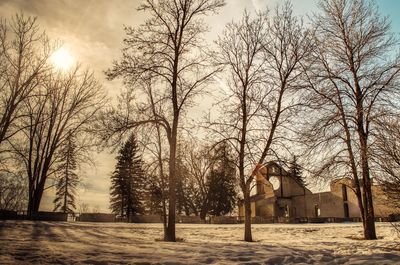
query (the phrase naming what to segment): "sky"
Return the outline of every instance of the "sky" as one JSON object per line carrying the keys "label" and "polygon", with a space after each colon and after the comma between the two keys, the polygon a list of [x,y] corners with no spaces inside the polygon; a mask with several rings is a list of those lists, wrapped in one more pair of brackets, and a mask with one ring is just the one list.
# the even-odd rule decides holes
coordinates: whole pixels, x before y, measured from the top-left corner
{"label": "sky", "polygon": [[[52,39],[56,39],[62,42],[64,47],[71,53],[74,61],[92,69],[111,97],[117,95],[121,87],[121,82],[105,80],[104,71],[112,65],[112,61],[120,57],[124,34],[123,25],[133,26],[138,25],[146,18],[144,14],[136,10],[141,1],[137,0],[8,0],[0,0],[0,17],[8,19],[17,13],[22,12],[26,15],[37,16],[39,24],[48,34]],[[110,176],[115,164],[115,155],[106,150],[100,153],[93,153],[96,161],[96,166],[83,166],[82,173],[83,184],[79,191],[78,205],[83,202],[88,205],[90,209],[96,208],[102,212],[109,212],[109,196]],[[207,18],[210,30],[207,36],[208,41],[214,41],[226,24],[240,17],[244,9],[253,12],[267,7],[272,8],[282,0],[226,0],[226,6],[216,15]],[[392,22],[392,31],[399,35],[400,32],[400,18],[398,14],[400,7],[400,0],[379,0],[377,2],[382,14],[389,17]],[[316,11],[317,0],[292,0],[294,12],[298,15],[306,17]],[[53,189],[48,189],[43,198],[41,210],[53,210],[54,193]],[[200,102],[199,107],[193,109],[189,115],[198,116],[205,104]]]}

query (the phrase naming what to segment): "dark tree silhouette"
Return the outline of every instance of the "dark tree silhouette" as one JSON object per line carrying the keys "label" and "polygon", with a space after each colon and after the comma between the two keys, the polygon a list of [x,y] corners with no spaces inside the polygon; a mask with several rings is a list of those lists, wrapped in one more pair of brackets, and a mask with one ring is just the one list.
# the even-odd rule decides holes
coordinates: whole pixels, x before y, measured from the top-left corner
{"label": "dark tree silhouette", "polygon": [[28,206],[28,215],[38,212],[45,187],[47,179],[57,173],[57,164],[65,158],[59,156],[58,152],[65,142],[69,134],[79,135],[80,134],[85,134],[89,126],[94,120],[98,111],[107,101],[103,90],[90,71],[80,71],[78,66],[69,71],[61,73],[52,71],[48,72],[46,77],[37,89],[35,95],[26,99],[23,103],[23,108],[20,113],[23,117],[18,125],[21,129],[21,133],[15,136],[15,140],[10,143],[14,152],[22,162],[25,169],[29,187]]}
{"label": "dark tree silhouette", "polygon": [[49,58],[55,48],[47,37],[45,33],[40,31],[35,18],[16,15],[11,21],[1,20],[0,25],[0,143],[2,147],[7,142],[8,151],[14,153],[13,158],[17,159],[24,168],[28,181],[28,216],[38,211],[48,177],[55,174],[59,160],[58,151],[65,141],[68,131],[77,134],[85,129],[92,120],[99,107],[104,105],[105,97],[99,85],[89,71],[83,72],[77,67],[69,71],[61,73],[56,71],[49,62]]}
{"label": "dark tree silhouette", "polygon": [[116,168],[111,177],[110,198],[110,207],[112,212],[118,214],[122,217],[126,217],[129,222],[132,216],[143,213],[144,209],[145,181],[145,178],[143,170],[143,164],[138,146],[134,135],[132,134],[126,142],[120,149],[117,158],[117,163]]}
{"label": "dark tree silhouette", "polygon": [[53,50],[46,34],[40,31],[36,18],[32,17],[26,17],[22,14],[18,14],[10,20],[1,20],[0,23],[0,147],[4,141],[9,139],[20,131],[21,127],[16,126],[23,116],[21,113],[21,106],[26,99],[30,97],[41,83],[43,81],[44,75],[49,69],[47,61]]}
{"label": "dark tree silhouette", "polygon": [[97,112],[106,103],[104,92],[91,73],[87,71],[81,72],[78,67],[67,73],[49,73],[48,78],[40,87],[37,94],[24,102],[24,107],[23,112],[24,118],[20,124],[22,133],[18,135],[18,139],[12,143],[14,152],[19,156],[25,166],[28,179],[29,189],[28,215],[38,212],[46,182],[49,176],[54,175],[57,171],[57,165],[63,158],[58,155],[59,148],[65,143],[69,133],[77,134],[83,133],[94,119]]}

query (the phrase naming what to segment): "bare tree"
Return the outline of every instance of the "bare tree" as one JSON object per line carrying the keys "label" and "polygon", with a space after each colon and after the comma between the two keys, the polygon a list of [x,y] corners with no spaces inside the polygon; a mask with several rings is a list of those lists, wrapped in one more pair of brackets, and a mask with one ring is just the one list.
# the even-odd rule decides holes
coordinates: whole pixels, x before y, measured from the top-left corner
{"label": "bare tree", "polygon": [[186,211],[188,215],[192,213],[204,220],[207,213],[209,204],[208,200],[209,190],[207,183],[208,176],[212,163],[208,148],[199,144],[198,145],[198,140],[188,138],[190,139],[181,139],[178,148],[178,160],[180,179],[182,190],[177,192],[182,196],[183,203],[186,207]]}
{"label": "bare tree", "polygon": [[95,115],[98,111],[106,102],[106,97],[101,87],[90,72],[86,71],[79,71],[79,66],[67,73],[57,72],[50,73],[48,77],[38,89],[36,95],[30,98],[24,102],[24,118],[19,125],[23,128],[17,140],[12,143],[15,152],[23,163],[28,177],[29,189],[28,215],[38,212],[46,181],[50,175],[54,175],[57,168],[56,164],[65,158],[58,155],[58,150],[67,140],[69,135],[75,135],[78,137],[83,134],[95,117]]}
{"label": "bare tree", "polygon": [[10,20],[0,20],[0,146],[14,135],[18,133],[20,127],[16,126],[17,122],[23,115],[21,112],[21,106],[23,102],[33,95],[36,88],[43,79],[43,74],[48,71],[49,67],[47,61],[52,52],[52,48],[48,39],[45,33],[41,32],[34,17],[26,17],[21,14],[17,14]]}
{"label": "bare tree", "polygon": [[229,141],[236,152],[239,184],[244,196],[245,212],[245,233],[244,240],[252,242],[251,227],[250,184],[248,172],[256,163],[252,156],[253,153],[249,143],[253,143],[250,138],[255,129],[254,126],[256,115],[260,110],[267,94],[261,87],[265,78],[263,66],[265,62],[263,54],[263,46],[267,30],[267,24],[266,15],[262,14],[258,14],[256,18],[252,19],[246,11],[241,20],[237,23],[232,22],[228,24],[223,34],[217,42],[219,49],[218,63],[226,66],[229,77],[232,81],[229,85],[229,91],[225,91],[227,97],[222,102],[221,110],[224,116],[219,120],[210,122],[213,130],[222,141]]}
{"label": "bare tree", "polygon": [[[187,106],[193,103],[193,97],[200,93],[215,71],[207,69],[207,57],[204,53],[204,42],[201,36],[206,30],[202,17],[214,12],[224,5],[224,0],[183,0],[179,1],[161,0],[145,0],[138,10],[148,12],[149,16],[145,23],[136,28],[126,27],[125,47],[120,61],[114,63],[114,67],[106,73],[110,79],[120,77],[124,78],[125,83],[131,87],[138,103],[130,108],[132,112],[127,115],[121,116],[114,112],[114,122],[105,128],[112,132],[110,136],[119,135],[113,133],[135,128],[144,124],[157,123],[166,133],[169,145],[168,185],[169,184],[168,222],[164,240],[169,241],[175,241],[176,179],[176,153],[179,122]],[[145,100],[140,102],[139,95],[146,95],[143,83],[151,79],[156,84],[152,89],[154,103],[162,107],[160,113],[158,108],[153,108],[148,93]]]}
{"label": "bare tree", "polygon": [[[252,241],[251,224],[251,212],[250,193],[253,180],[266,158],[276,156],[277,150],[273,148],[278,146],[283,133],[287,133],[291,131],[287,125],[290,121],[292,110],[297,105],[295,93],[300,87],[301,73],[301,63],[310,51],[311,45],[307,33],[303,28],[302,23],[293,16],[290,3],[286,2],[283,6],[275,8],[275,16],[269,18],[267,13],[259,13],[253,19],[246,11],[239,22],[229,24],[217,43],[220,49],[218,63],[226,66],[231,81],[226,99],[222,100],[222,108],[223,118],[218,121],[212,122],[213,130],[223,141],[229,141],[237,152],[237,161],[239,184],[243,194],[245,213],[245,228],[244,241]],[[280,136],[279,129],[283,130]]]}
{"label": "bare tree", "polygon": [[27,192],[27,188],[25,178],[21,172],[12,172],[2,171],[0,174],[0,210],[21,211],[25,209],[27,201],[26,198]]}
{"label": "bare tree", "polygon": [[352,176],[355,193],[357,197],[364,228],[364,238],[369,239],[376,239],[373,202],[371,187],[372,183],[370,174],[371,160],[371,147],[374,141],[374,132],[376,119],[390,112],[396,105],[398,79],[400,72],[400,58],[392,52],[399,46],[390,31],[390,24],[387,18],[382,18],[373,2],[361,0],[352,1],[344,0],[320,1],[319,7],[323,14],[316,14],[314,21],[316,48],[312,59],[313,67],[307,71],[311,90],[309,106],[317,112],[312,112],[309,125],[308,143],[316,156],[311,156],[321,161],[317,175]]}
{"label": "bare tree", "polygon": [[84,202],[80,201],[78,204],[78,208],[79,214],[85,213],[89,213],[89,204],[88,204]]}

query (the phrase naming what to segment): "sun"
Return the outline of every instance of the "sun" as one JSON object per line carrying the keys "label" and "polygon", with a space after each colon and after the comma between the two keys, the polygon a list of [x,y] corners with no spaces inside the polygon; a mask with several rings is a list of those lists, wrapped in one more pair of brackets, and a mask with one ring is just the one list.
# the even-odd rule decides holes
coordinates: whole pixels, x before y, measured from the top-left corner
{"label": "sun", "polygon": [[68,49],[64,47],[62,47],[57,50],[51,55],[50,60],[54,67],[59,70],[64,71],[65,71],[71,68],[74,62],[73,56],[72,55]]}

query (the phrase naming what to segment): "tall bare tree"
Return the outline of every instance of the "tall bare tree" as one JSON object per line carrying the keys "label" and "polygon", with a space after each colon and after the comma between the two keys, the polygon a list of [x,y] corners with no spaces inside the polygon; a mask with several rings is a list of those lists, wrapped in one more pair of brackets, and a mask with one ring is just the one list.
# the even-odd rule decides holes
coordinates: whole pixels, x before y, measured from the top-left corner
{"label": "tall bare tree", "polygon": [[396,105],[395,101],[398,97],[398,83],[400,72],[400,57],[392,52],[398,47],[398,42],[390,32],[390,23],[387,18],[381,17],[374,2],[366,0],[330,0],[319,2],[321,14],[316,14],[314,19],[316,48],[312,58],[313,66],[307,71],[311,90],[309,105],[318,111],[313,113],[310,122],[309,143],[312,149],[323,160],[317,173],[321,175],[352,176],[354,189],[358,202],[364,227],[364,238],[369,239],[376,239],[373,202],[371,187],[371,147],[374,141],[373,132],[378,118],[391,112]]}
{"label": "tall bare tree", "polygon": [[250,195],[252,183],[255,176],[267,157],[272,157],[278,153],[275,148],[279,145],[282,134],[290,132],[289,126],[292,110],[297,104],[295,93],[301,86],[301,63],[310,51],[311,45],[308,34],[303,28],[301,21],[292,15],[291,3],[287,2],[282,7],[275,8],[275,15],[270,18],[267,13],[258,13],[254,19],[246,11],[239,22],[229,24],[217,43],[220,49],[218,63],[225,65],[231,81],[227,90],[223,93],[228,93],[226,99],[221,101],[222,105],[223,118],[218,121],[212,122],[214,132],[223,140],[229,141],[237,152],[237,161],[239,184],[243,194],[245,213],[245,226],[244,241],[252,241],[251,224],[251,210]]}
{"label": "tall bare tree", "polygon": [[228,24],[223,34],[217,42],[219,49],[218,63],[226,66],[229,78],[233,82],[229,84],[229,91],[225,91],[226,95],[226,99],[222,101],[221,111],[223,111],[223,117],[219,120],[211,122],[212,128],[223,141],[229,141],[232,145],[236,153],[236,159],[238,171],[239,184],[244,196],[245,212],[245,234],[244,239],[249,242],[252,242],[251,227],[250,183],[247,171],[254,166],[256,162],[252,156],[254,149],[249,144],[255,142],[250,138],[257,127],[255,127],[257,115],[261,109],[268,92],[264,91],[262,87],[265,81],[264,65],[265,61],[263,51],[263,47],[267,32],[267,19],[265,14],[258,14],[256,18],[252,19],[246,11],[240,21]]}
{"label": "tall bare tree", "polygon": [[[204,41],[201,36],[207,29],[202,19],[206,15],[215,12],[224,5],[224,0],[145,0],[139,8],[140,11],[148,12],[149,16],[145,23],[136,28],[126,27],[125,47],[120,61],[114,63],[114,67],[106,73],[110,79],[120,77],[124,78],[125,83],[136,89],[134,95],[147,94],[137,90],[146,87],[142,84],[151,79],[155,82],[152,93],[154,101],[158,106],[162,105],[162,112],[158,112],[159,108],[153,108],[149,97],[132,107],[133,112],[119,120],[116,116],[115,122],[107,128],[112,132],[121,131],[151,123],[157,123],[165,130],[169,145],[169,182],[168,224],[164,237],[165,241],[175,241],[176,179],[176,153],[179,122],[187,106],[191,104],[195,95],[199,94],[204,86],[210,79],[214,72],[207,67],[207,57],[204,53]],[[139,102],[139,98],[134,98]]]}
{"label": "tall bare tree", "polygon": [[67,141],[69,135],[74,135],[78,137],[83,134],[95,117],[95,115],[98,111],[106,102],[106,97],[101,87],[89,71],[80,71],[77,66],[76,68],[67,73],[61,72],[51,72],[38,89],[36,95],[25,101],[23,112],[25,116],[20,125],[22,129],[17,141],[13,141],[12,145],[14,150],[24,165],[28,177],[29,193],[28,214],[31,215],[38,212],[45,185],[48,177],[54,174],[58,163],[64,159],[57,150]]}
{"label": "tall bare tree", "polygon": [[52,52],[52,48],[46,34],[39,29],[36,18],[32,17],[26,17],[21,14],[17,14],[10,20],[1,20],[0,23],[0,146],[18,132],[20,127],[16,126],[18,121],[23,115],[21,112],[21,106],[23,102],[33,95],[35,90],[42,80],[44,74],[49,68],[47,61]]}

